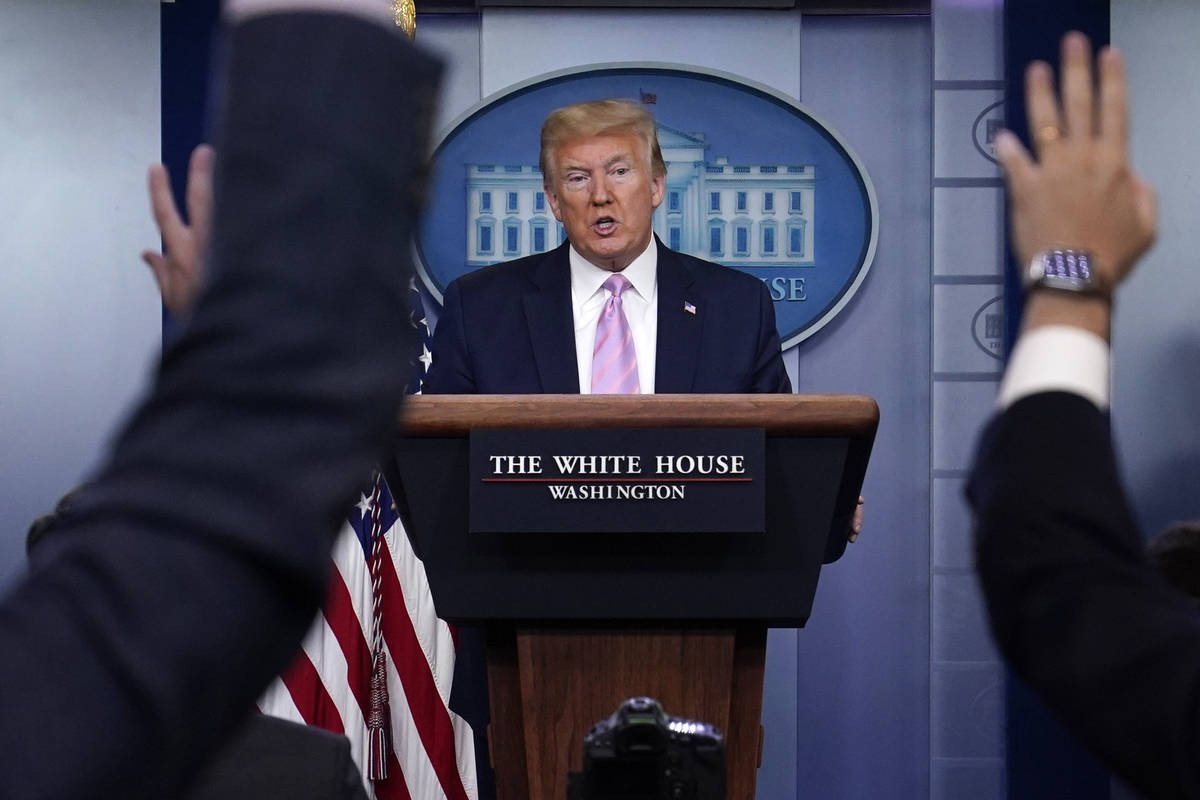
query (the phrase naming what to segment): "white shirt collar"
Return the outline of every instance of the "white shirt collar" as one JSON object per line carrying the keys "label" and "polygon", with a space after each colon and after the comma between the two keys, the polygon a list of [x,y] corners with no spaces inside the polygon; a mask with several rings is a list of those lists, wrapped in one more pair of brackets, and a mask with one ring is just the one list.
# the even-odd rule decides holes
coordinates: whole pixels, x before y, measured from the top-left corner
{"label": "white shirt collar", "polygon": [[[600,291],[603,284],[613,273],[589,262],[570,244],[569,255],[573,306],[577,308]],[[653,235],[647,248],[638,256],[620,273],[629,280],[631,286],[643,300],[649,301],[654,295],[657,272],[657,243]]]}

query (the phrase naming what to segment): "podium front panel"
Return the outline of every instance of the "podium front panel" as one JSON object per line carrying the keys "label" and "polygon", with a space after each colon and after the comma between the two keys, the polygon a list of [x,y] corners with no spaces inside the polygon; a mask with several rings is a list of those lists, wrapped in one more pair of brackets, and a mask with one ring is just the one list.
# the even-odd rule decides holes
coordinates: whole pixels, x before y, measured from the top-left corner
{"label": "podium front panel", "polygon": [[639,533],[468,533],[466,494],[469,451],[467,439],[402,438],[395,449],[410,536],[418,556],[423,559],[439,616],[457,623],[490,619],[762,620],[773,626],[802,626],[809,616],[820,567],[830,549],[831,525],[842,480],[850,439],[772,437],[766,442],[766,534],[668,533],[650,530]]}

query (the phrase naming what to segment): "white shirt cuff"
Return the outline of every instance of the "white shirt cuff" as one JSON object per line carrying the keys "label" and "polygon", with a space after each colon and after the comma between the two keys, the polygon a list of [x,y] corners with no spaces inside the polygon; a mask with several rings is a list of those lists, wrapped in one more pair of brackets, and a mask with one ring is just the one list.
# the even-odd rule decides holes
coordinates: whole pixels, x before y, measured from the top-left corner
{"label": "white shirt cuff", "polygon": [[998,408],[1004,409],[1023,397],[1037,393],[1061,391],[1079,394],[1104,411],[1109,407],[1111,389],[1109,345],[1104,339],[1080,328],[1067,325],[1055,325],[1037,328],[1020,336],[1011,354],[997,399]]}
{"label": "white shirt cuff", "polygon": [[394,25],[394,16],[391,0],[224,0],[223,7],[224,16],[227,22],[236,24],[253,17],[278,13],[332,13],[349,14],[385,25]]}

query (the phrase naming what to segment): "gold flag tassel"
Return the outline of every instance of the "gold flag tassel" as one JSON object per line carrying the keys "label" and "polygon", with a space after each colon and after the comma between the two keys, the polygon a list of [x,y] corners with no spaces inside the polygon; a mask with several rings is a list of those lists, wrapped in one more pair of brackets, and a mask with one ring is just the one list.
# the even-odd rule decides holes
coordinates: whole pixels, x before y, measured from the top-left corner
{"label": "gold flag tassel", "polygon": [[392,0],[392,7],[395,24],[399,27],[411,38],[415,38],[416,22],[416,10],[414,0]]}

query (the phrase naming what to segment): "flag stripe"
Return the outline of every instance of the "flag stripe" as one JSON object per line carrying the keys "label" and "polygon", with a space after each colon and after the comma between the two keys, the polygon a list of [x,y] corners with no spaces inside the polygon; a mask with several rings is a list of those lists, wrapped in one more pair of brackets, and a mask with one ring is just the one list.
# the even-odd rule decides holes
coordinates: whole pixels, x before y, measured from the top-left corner
{"label": "flag stripe", "polygon": [[[337,638],[348,663],[358,665],[347,670],[347,688],[359,706],[361,715],[365,717],[369,712],[367,677],[371,667],[370,651],[361,624],[362,617],[356,612],[352,598],[341,572],[342,564],[338,563],[339,569],[331,576],[329,593],[325,605],[325,617],[333,634]],[[394,799],[411,800],[402,769],[391,746],[388,755],[388,778],[369,782],[374,788],[377,800],[390,800]],[[359,558],[359,572],[365,572],[365,563]],[[362,760],[356,758],[356,763],[363,764]],[[365,723],[361,732],[366,733]]]}
{"label": "flag stripe", "polygon": [[389,752],[387,759],[387,778],[370,782],[373,787],[375,800],[412,800],[412,797],[405,783],[404,772],[394,752]]}
{"label": "flag stripe", "polygon": [[336,733],[345,733],[342,721],[317,671],[306,653],[301,650],[281,677],[306,724],[315,725]]}
{"label": "flag stripe", "polygon": [[[358,663],[358,670],[349,670],[347,687],[357,700],[364,715],[369,714],[369,696],[368,677],[372,668],[367,626],[371,608],[370,574],[362,544],[352,526],[347,523],[335,547],[334,554],[335,573],[331,578],[329,595],[326,599],[324,613],[340,643],[348,661]],[[433,774],[432,766],[425,757],[407,757],[401,761],[397,759],[394,733],[387,758],[387,779],[366,782],[373,786],[376,800],[411,800],[409,784],[423,773]],[[405,717],[393,696],[390,713],[394,727],[397,716]],[[388,657],[388,672],[394,672],[394,662]],[[414,729],[409,738],[418,738]],[[360,760],[358,764],[363,768],[365,763]]]}
{"label": "flag stripe", "polygon": [[412,708],[408,702],[400,672],[401,667],[392,656],[389,649],[388,687],[392,697],[390,727],[394,752],[397,758],[404,766],[405,779],[411,793],[420,800],[446,800],[447,796],[425,746],[418,721],[414,717]]}
{"label": "flag stripe", "polygon": [[400,520],[393,525],[384,538],[396,572],[399,578],[408,613],[443,702],[447,707],[454,735],[454,757],[464,789],[472,799],[478,796],[476,767],[475,739],[471,726],[449,707],[449,702],[457,644],[457,629],[438,618],[423,563],[417,556]]}
{"label": "flag stripe", "polygon": [[463,787],[470,799],[479,797],[475,768],[475,736],[467,722],[450,708],[450,690],[454,674],[455,654],[458,644],[458,629],[438,618],[424,564],[417,556],[402,523],[398,517],[384,538],[397,576],[413,627],[443,702],[449,713],[451,726],[454,731],[454,758]]}
{"label": "flag stripe", "polygon": [[357,613],[339,566],[331,575],[329,592],[326,598],[324,615],[330,629],[337,640],[347,664],[347,686],[358,705],[361,716],[365,718],[369,713],[369,694],[367,677],[371,668],[371,654],[361,626],[361,619]]}
{"label": "flag stripe", "polygon": [[350,743],[352,756],[356,764],[364,764],[368,750],[368,733],[364,716],[357,699],[349,690],[350,677],[347,661],[329,624],[328,615],[318,620],[304,640],[302,647],[322,681],[324,687],[343,724],[343,731]]}
{"label": "flag stripe", "polygon": [[320,677],[331,702],[341,718],[344,732],[350,741],[350,752],[354,755],[354,764],[361,764],[367,753],[367,723],[359,701],[349,689],[356,679],[336,634],[330,625],[329,614],[326,608],[326,614],[318,619],[306,636],[302,646]]}
{"label": "flag stripe", "polygon": [[302,724],[307,724],[281,677],[277,676],[257,703],[261,713],[266,714]]}
{"label": "flag stripe", "polygon": [[453,676],[456,644],[448,625],[438,618],[423,564],[417,556],[401,523],[397,522],[387,533],[385,541],[400,587],[405,606],[443,704],[448,706]]}
{"label": "flag stripe", "polygon": [[[455,737],[447,707],[436,701],[440,696],[408,614],[385,614],[383,620],[384,637],[394,660],[407,699],[423,743],[445,792],[448,800],[468,800],[458,766],[454,761]],[[400,583],[391,558],[382,558],[382,583],[390,596],[403,597]]]}

